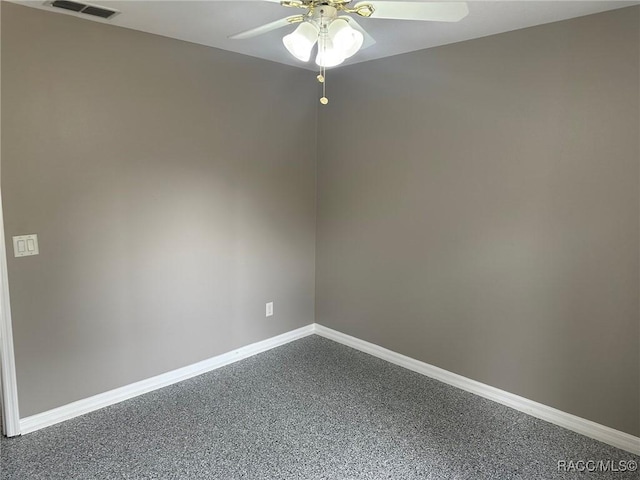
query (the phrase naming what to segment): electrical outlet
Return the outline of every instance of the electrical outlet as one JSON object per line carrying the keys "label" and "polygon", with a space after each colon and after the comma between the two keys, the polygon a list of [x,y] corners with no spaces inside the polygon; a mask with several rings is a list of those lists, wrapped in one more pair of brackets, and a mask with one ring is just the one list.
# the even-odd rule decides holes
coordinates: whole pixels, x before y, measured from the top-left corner
{"label": "electrical outlet", "polygon": [[274,312],[274,307],[273,302],[268,302],[270,303],[266,303],[266,317],[270,317],[273,316]]}

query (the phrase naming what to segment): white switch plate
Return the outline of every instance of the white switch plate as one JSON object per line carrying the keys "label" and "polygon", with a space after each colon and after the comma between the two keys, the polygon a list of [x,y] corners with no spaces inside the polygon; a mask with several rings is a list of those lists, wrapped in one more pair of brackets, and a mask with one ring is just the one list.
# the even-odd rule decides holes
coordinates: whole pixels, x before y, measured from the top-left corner
{"label": "white switch plate", "polygon": [[39,255],[39,250],[37,236],[36,234],[29,234],[31,235],[15,236],[13,237],[14,257],[20,257],[34,255]]}
{"label": "white switch plate", "polygon": [[266,317],[270,317],[273,316],[274,310],[273,306],[273,302],[268,302],[270,303],[266,303]]}

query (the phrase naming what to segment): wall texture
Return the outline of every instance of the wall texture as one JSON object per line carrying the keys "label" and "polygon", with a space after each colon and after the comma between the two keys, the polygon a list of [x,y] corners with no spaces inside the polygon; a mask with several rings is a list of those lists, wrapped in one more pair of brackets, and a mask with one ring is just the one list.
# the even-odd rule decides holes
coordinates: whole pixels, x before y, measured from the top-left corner
{"label": "wall texture", "polygon": [[330,104],[319,113],[316,317],[317,322],[451,371],[632,434],[640,435],[639,196],[639,8],[630,8],[356,65],[330,72]]}
{"label": "wall texture", "polygon": [[[174,369],[313,322],[314,308],[315,190],[315,146],[316,84],[308,72],[219,50],[32,9],[2,2],[2,188],[7,236],[38,233],[40,256],[16,259],[8,251],[20,408],[22,417]],[[266,301],[275,301],[275,317],[266,320],[264,310]]]}

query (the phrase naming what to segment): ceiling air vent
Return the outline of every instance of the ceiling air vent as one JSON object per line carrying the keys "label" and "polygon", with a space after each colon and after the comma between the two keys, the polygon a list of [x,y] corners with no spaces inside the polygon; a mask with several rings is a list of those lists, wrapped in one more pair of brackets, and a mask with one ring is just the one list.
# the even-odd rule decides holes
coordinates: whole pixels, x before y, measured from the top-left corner
{"label": "ceiling air vent", "polygon": [[99,6],[86,4],[79,2],[67,0],[54,0],[45,2],[45,5],[53,7],[72,11],[105,19],[110,19],[119,13],[119,11]]}

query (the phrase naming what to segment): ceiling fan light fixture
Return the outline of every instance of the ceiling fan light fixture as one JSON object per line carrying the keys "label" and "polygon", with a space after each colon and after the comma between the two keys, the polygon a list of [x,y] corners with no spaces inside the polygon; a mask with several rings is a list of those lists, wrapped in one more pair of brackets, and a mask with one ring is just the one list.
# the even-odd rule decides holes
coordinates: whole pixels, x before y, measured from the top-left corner
{"label": "ceiling fan light fixture", "polygon": [[311,55],[311,51],[318,38],[319,30],[314,24],[305,21],[298,26],[292,33],[283,37],[283,43],[289,52],[298,59],[305,62],[309,61]]}
{"label": "ceiling fan light fixture", "polygon": [[348,58],[352,56],[361,48],[364,41],[364,35],[359,31],[351,27],[346,19],[342,18],[337,18],[328,26],[328,34],[333,43],[336,48],[342,51],[344,58]]}
{"label": "ceiling fan light fixture", "polygon": [[344,53],[339,49],[335,47],[330,37],[326,34],[322,34],[318,40],[318,53],[316,59],[316,63],[318,66],[328,68],[336,66],[344,62],[345,58]]}

